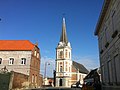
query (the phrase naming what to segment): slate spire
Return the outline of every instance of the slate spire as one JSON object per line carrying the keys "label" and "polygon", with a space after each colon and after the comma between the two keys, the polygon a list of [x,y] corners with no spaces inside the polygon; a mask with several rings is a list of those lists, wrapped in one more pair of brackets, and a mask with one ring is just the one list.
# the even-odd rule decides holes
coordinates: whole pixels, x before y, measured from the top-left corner
{"label": "slate spire", "polygon": [[68,43],[67,35],[66,30],[65,18],[63,18],[62,27],[62,33],[60,38],[60,42],[62,42],[66,44]]}

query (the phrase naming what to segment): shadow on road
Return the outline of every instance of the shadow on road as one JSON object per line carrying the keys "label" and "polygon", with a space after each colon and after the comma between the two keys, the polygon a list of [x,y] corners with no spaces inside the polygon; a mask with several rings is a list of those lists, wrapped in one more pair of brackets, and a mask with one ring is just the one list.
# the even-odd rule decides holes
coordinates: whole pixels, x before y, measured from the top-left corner
{"label": "shadow on road", "polygon": [[26,89],[29,90],[82,90],[79,88],[64,88],[52,87],[47,87],[49,88],[44,88],[32,89]]}

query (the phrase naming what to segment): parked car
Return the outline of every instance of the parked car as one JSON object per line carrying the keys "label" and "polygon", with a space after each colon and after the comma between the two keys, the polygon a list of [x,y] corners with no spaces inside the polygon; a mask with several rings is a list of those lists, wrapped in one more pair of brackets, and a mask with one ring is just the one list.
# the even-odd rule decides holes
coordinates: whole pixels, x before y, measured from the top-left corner
{"label": "parked car", "polygon": [[82,88],[82,83],[81,85],[80,81],[77,82],[71,85],[71,88]]}

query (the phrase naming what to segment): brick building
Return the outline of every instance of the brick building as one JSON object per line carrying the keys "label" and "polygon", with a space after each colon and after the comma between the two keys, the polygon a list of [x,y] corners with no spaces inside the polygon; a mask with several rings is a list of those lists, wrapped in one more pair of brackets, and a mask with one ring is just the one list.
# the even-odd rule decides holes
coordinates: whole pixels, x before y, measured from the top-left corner
{"label": "brick building", "polygon": [[29,76],[28,82],[31,83],[28,85],[35,87],[40,86],[39,78],[40,74],[40,51],[37,44],[34,44],[32,43],[28,40],[0,40],[0,69],[4,68],[6,65],[6,69],[7,68],[9,72],[12,71],[13,71],[24,74]]}
{"label": "brick building", "polygon": [[105,90],[120,90],[120,0],[104,0],[104,2],[98,22],[96,27],[95,34],[96,35],[98,36],[99,49],[100,63],[101,72],[102,82],[102,89]]}
{"label": "brick building", "polygon": [[60,86],[69,87],[71,86],[71,84],[75,83],[80,80],[81,83],[83,83],[83,78],[87,75],[88,71],[83,65],[78,63],[74,61],[72,61],[71,56],[72,55],[71,52],[72,48],[71,47],[70,42],[68,42],[66,30],[65,18],[63,18],[62,33],[60,39],[60,41],[57,46],[56,51],[56,71],[55,75],[56,73],[55,78],[56,76],[55,81],[56,81],[55,86],[58,87]]}

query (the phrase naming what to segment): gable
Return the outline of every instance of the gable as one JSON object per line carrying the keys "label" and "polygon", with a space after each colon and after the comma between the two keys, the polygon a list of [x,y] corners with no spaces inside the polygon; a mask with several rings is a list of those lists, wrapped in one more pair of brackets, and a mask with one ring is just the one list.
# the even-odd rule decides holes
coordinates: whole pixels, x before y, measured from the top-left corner
{"label": "gable", "polygon": [[74,61],[73,62],[73,69],[74,67],[77,71],[79,68],[79,72],[82,73],[87,74],[89,71],[81,64]]}

